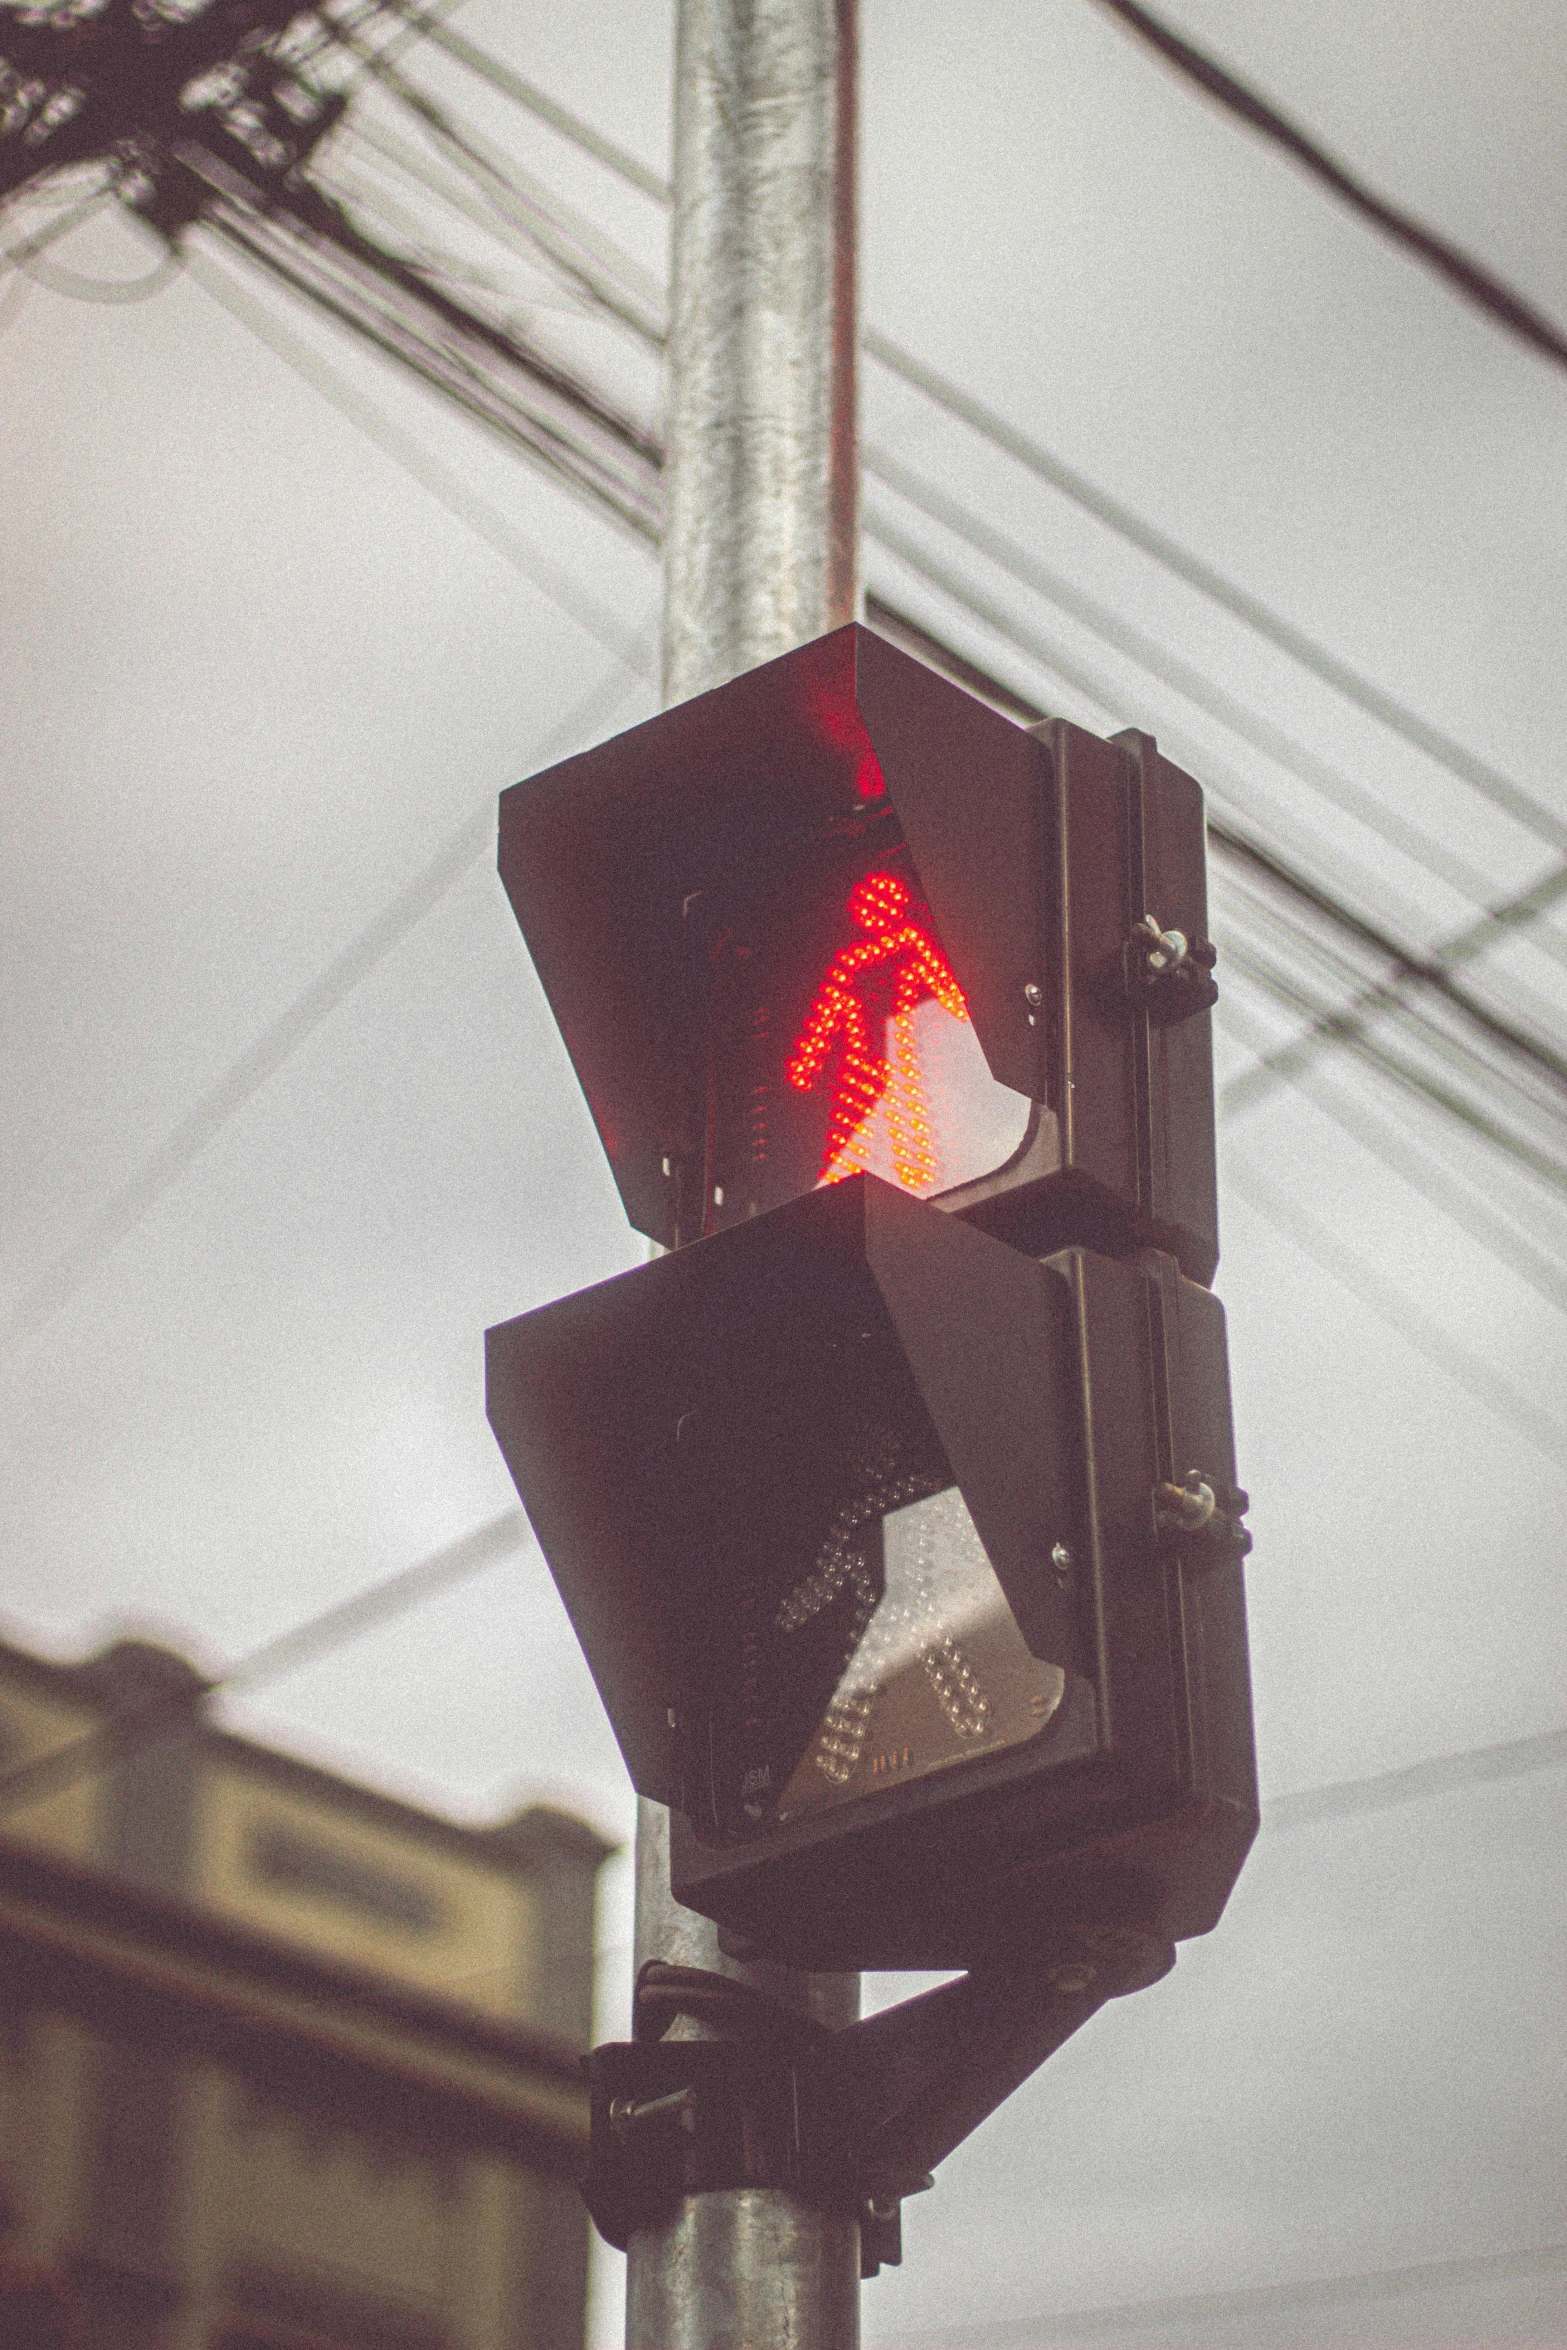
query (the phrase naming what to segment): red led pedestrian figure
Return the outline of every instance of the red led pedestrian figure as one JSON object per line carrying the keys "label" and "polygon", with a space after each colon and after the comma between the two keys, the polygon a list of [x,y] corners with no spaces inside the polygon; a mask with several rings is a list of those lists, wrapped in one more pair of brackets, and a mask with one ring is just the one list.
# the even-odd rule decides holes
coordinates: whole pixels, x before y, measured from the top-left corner
{"label": "red led pedestrian figure", "polygon": [[[965,997],[939,944],[908,915],[912,893],[895,875],[877,871],[861,878],[849,896],[849,911],[865,935],[835,955],[785,1069],[790,1083],[803,1092],[812,1091],[836,1045],[837,1063],[820,1183],[833,1182],[868,1168],[875,1115],[884,1098],[891,1157],[897,1181],[912,1192],[925,1193],[938,1177],[934,1138],[920,1067],[912,1014],[929,997],[960,1021],[969,1019]],[[893,985],[885,1020],[886,1049],[873,1042],[867,984],[873,973],[890,973]]]}

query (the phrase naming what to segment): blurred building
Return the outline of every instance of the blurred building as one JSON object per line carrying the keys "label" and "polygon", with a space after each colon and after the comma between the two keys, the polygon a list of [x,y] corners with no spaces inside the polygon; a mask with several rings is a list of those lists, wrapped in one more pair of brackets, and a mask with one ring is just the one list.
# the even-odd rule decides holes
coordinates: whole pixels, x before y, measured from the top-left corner
{"label": "blurred building", "polygon": [[576,2063],[591,2028],[594,1879],[608,1847],[580,1820],[540,1807],[490,1830],[465,1829],[211,1726],[197,1714],[203,1684],[179,1656],[129,1641],[84,1665],[60,1668],[0,1644],[0,1778],[14,1807],[0,1822],[0,2273],[55,2282],[72,2304],[83,2350],[581,2350],[588,2226],[574,2183],[586,2153],[586,2100]]}

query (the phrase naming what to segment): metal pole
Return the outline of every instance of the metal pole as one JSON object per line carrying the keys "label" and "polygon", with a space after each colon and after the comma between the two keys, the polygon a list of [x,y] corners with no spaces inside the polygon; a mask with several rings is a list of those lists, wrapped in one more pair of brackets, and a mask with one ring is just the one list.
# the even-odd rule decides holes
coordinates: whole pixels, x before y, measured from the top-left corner
{"label": "metal pole", "polygon": [[[672,305],[667,429],[663,678],[665,706],[704,691],[855,617],[857,549],[855,0],[678,0]],[[633,2234],[627,2252],[627,2350],[858,2350],[859,2241],[855,2219],[821,2213],[777,2189],[738,2189],[688,2198],[668,2226]],[[738,1976],[834,2027],[855,2020],[859,1979],[737,1964],[719,1952],[715,1927],[670,1897],[667,1812],[644,1800],[638,1808],[635,1966],[654,1957]]]}
{"label": "metal pole", "polygon": [[672,294],[666,464],[664,674],[665,706],[709,689],[854,617],[858,513],[855,256],[855,0],[678,0]]}

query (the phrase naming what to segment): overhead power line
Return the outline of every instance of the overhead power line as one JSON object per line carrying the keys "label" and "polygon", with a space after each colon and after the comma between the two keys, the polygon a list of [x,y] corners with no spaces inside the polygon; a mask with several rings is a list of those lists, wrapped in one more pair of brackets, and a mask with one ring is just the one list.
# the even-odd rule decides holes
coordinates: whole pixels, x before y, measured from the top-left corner
{"label": "overhead power line", "polygon": [[[1306,1067],[1323,1052],[1358,1030],[1396,999],[1403,980],[1397,972],[1393,978],[1359,992],[1351,1003],[1314,1023],[1305,1032],[1262,1054],[1257,1063],[1225,1088],[1225,1103],[1231,1112],[1250,1106],[1288,1075]],[[1558,869],[1529,891],[1486,911],[1479,920],[1435,948],[1425,962],[1449,970],[1463,964],[1567,894],[1567,869]]]}
{"label": "overhead power line", "polygon": [[[1026,641],[1013,624],[1010,628],[1005,616],[997,614],[982,606],[969,590],[966,594],[960,584],[955,587],[950,578],[938,578],[927,562],[923,563],[917,551],[905,544],[899,544],[894,536],[892,541],[895,550],[903,560],[911,561],[947,593],[956,593],[960,602],[968,609],[992,625],[1000,625],[1004,634],[1009,633],[1022,645]],[[1406,1066],[1390,1072],[1398,1075],[1406,1082],[1413,1080],[1418,1083],[1424,1099],[1438,1100],[1455,1115],[1462,1114],[1468,1123],[1475,1124],[1474,1105],[1463,1102],[1456,1097],[1450,1099],[1442,1089],[1433,1089],[1432,1084],[1417,1071],[1412,1074]],[[399,263],[389,274],[388,283],[394,286],[404,295],[412,294],[422,298],[427,290],[422,277],[415,283],[415,275],[406,263]],[[338,224],[334,209],[318,202],[316,210],[321,215],[316,221],[316,233],[337,236]],[[1026,645],[1035,658],[1043,657],[1049,665],[1053,665],[1064,674],[1071,676],[1072,672],[1059,656],[1049,649],[1043,651],[1031,642]],[[1106,698],[1105,689],[1078,674],[1073,681],[1107,707],[1113,706]],[[355,260],[361,259],[365,240],[355,231],[350,241],[352,255]],[[317,288],[306,283],[300,289],[319,296]],[[648,457],[656,460],[656,447],[650,447],[647,453]],[[566,405],[569,412],[570,400],[570,387],[558,387],[565,389],[567,394]],[[227,228],[235,225],[226,218],[218,224]],[[492,330],[486,330],[487,339],[492,341],[496,339]],[[1116,693],[1114,703],[1124,703],[1124,697]],[[883,527],[881,534],[885,542],[890,536]],[[437,306],[443,309],[449,308],[450,304],[443,301]],[[1319,1002],[1314,1008],[1319,1011],[1323,1009]],[[591,488],[591,483],[577,486]],[[1487,1017],[1482,1006],[1480,1015]],[[409,363],[417,365],[417,359]],[[338,307],[334,302],[328,306]],[[1485,1123],[1482,1113],[1481,1124]]]}
{"label": "overhead power line", "polygon": [[1567,1767],[1567,1730],[1559,1729],[1425,1761],[1368,1778],[1322,1786],[1272,1798],[1262,1806],[1262,1824],[1265,1830],[1276,1831],[1385,1810],[1474,1787]]}
{"label": "overhead power line", "polygon": [[[1350,1029],[1342,1040],[1347,1048],[1414,1097],[1439,1110],[1559,1194],[1567,1195],[1567,1162],[1505,1124],[1363,1030]],[[1314,1024],[1331,1015],[1313,992],[1281,969],[1275,960],[1232,936],[1227,942],[1226,961],[1279,1001]]]}
{"label": "overhead power line", "polygon": [[[1393,976],[1347,1007],[1324,1016],[1320,1035],[1345,1043],[1364,1028],[1372,994],[1382,1009],[1397,990],[1424,989],[1435,994],[1495,1045],[1542,1072],[1556,1089],[1567,1088],[1567,1063],[1552,1048],[1495,1013],[1451,977],[1451,966],[1477,926],[1471,925],[1427,955],[1413,954],[1380,924],[1346,906],[1340,898],[1286,865],[1276,854],[1221,819],[1208,827],[1231,857],[1286,888],[1290,895],[1388,962]],[[1227,1098],[1235,1109],[1257,1096],[1249,1071]],[[1493,927],[1504,923],[1508,908],[1500,908],[1486,918]],[[1286,1051],[1280,1048],[1281,1073]]]}
{"label": "overhead power line", "polygon": [[[283,1010],[175,1128],[145,1163],[100,1206],[83,1231],[21,1296],[0,1328],[0,1355],[12,1355],[56,1315],[194,1164],[225,1124],[244,1107],[327,1018],[493,847],[495,803],[488,798],[446,841],[422,872]],[[625,695],[628,678],[639,675],[618,662],[532,751],[532,759],[543,765],[596,729]]]}
{"label": "overhead power line", "polygon": [[[1483,1029],[1492,1029],[1526,1057],[1543,1055],[1554,1079],[1559,1065],[1549,1048],[1494,1013],[1455,981],[1438,956],[1414,954],[1381,926],[1320,883],[1312,881],[1229,822],[1209,814],[1209,834],[1347,932],[1386,957],[1413,984],[1432,987]],[[1110,684],[1019,620],[1012,611],[976,590],[896,526],[882,519],[868,525],[866,533],[938,593],[1103,710],[1137,717],[1137,698]],[[1199,746],[1191,746],[1147,709],[1142,716],[1191,763],[1216,780],[1223,772]],[[933,648],[934,665],[941,667],[940,640],[917,630]],[[1508,909],[1490,911],[1485,919],[1500,928]],[[1008,698],[1019,711],[1035,706],[1014,693]],[[1542,902],[1542,884],[1527,893],[1531,906]]]}
{"label": "overhead power line", "polygon": [[[1386,1062],[1389,1072],[1406,1084],[1414,1083],[1425,1099],[1438,1099],[1456,1115],[1461,1113],[1472,1126],[1477,1122],[1477,1114],[1472,1105],[1461,1101],[1456,1097],[1449,1098],[1445,1091],[1434,1092],[1430,1081],[1422,1077],[1418,1071],[1411,1073],[1407,1066],[1394,1066],[1378,1048],[1363,1045],[1363,1049],[1378,1059],[1379,1065]],[[168,1169],[156,1168],[157,1182],[142,1187],[149,1197],[161,1195],[164,1176],[173,1181],[179,1168],[188,1162],[187,1151],[179,1151]],[[1400,959],[1414,969],[1411,958],[1402,955],[1396,942],[1378,937],[1375,943],[1392,957]],[[1490,1126],[1493,1122],[1486,1121],[1481,1112],[1478,1122],[1484,1126],[1490,1139],[1503,1141],[1511,1148],[1516,1139],[1498,1128],[1496,1136],[1490,1136]],[[1430,982],[1452,991],[1459,1000],[1463,1000],[1451,980],[1444,972],[1436,971]],[[118,1235],[105,1232],[90,1232],[86,1237],[89,1243],[95,1240],[110,1246]],[[139,1220],[139,1214],[145,1212],[145,1205],[134,1198],[119,1204],[125,1209],[136,1211],[135,1220]],[[106,1251],[103,1245],[89,1249],[89,1260],[96,1263]],[[1482,1007],[1476,1007],[1476,1015],[1482,1024],[1493,1017]],[[1320,906],[1323,894],[1317,891],[1314,895]],[[196,1149],[204,1147],[204,1138],[196,1141]],[[185,1140],[188,1146],[190,1137],[175,1137],[176,1141]],[[1320,1013],[1322,1007],[1318,1004],[1309,1007]],[[385,434],[377,435],[385,443]],[[401,455],[400,451],[393,449],[391,453]],[[973,609],[973,600],[971,596],[968,602]],[[1424,978],[1428,975],[1423,970],[1420,977]],[[299,355],[290,353],[297,360]],[[356,421],[365,421],[361,416]],[[1304,999],[1309,1005],[1311,999]]]}
{"label": "overhead power line", "polygon": [[[1559,1467],[1567,1455],[1567,1428],[1554,1421],[1535,1401],[1457,1341],[1351,1249],[1253,1171],[1238,1164],[1233,1150],[1225,1156],[1225,1180],[1262,1216],[1336,1278],[1403,1339],[1501,1419],[1512,1424],[1548,1460]],[[1035,723],[1047,715],[1041,706],[936,636],[883,597],[873,594],[867,598],[867,618],[880,630],[964,686],[1025,723]],[[1316,890],[1255,844],[1209,820],[1210,839],[1242,846],[1249,861],[1277,877],[1285,888],[1298,884],[1315,903]]]}
{"label": "overhead power line", "polygon": [[662,331],[662,288],[647,288],[646,274],[625,260],[586,221],[567,215],[560,201],[516,165],[492,155],[471,131],[461,128],[444,107],[354,32],[337,25],[336,36],[413,115],[446,155],[471,176],[514,226],[524,228],[557,267],[590,298],[644,340],[659,341]]}
{"label": "overhead power line", "polygon": [[503,94],[526,109],[643,194],[664,205],[670,201],[670,183],[627,150],[612,141],[491,54],[445,24],[436,23],[404,0],[382,0],[382,5]]}
{"label": "overhead power line", "polygon": [[[1358,707],[1465,782],[1567,858],[1567,822],[1496,769],[1418,715],[1253,595],[1110,495],[940,372],[873,327],[862,333],[862,348],[873,360],[1275,645]],[[428,36],[653,201],[668,206],[672,193],[667,181],[461,35],[441,26]],[[383,0],[383,5],[412,25],[422,21],[408,0]],[[1449,247],[1466,270],[1478,267]]]}
{"label": "overhead power line", "polygon": [[1232,1152],[1225,1160],[1224,1183],[1294,1245],[1367,1306],[1414,1349],[1495,1416],[1521,1433],[1559,1472],[1567,1463],[1567,1423],[1544,1411],[1535,1400],[1461,1344],[1360,1255],[1249,1163],[1239,1162]]}
{"label": "overhead power line", "polygon": [[[1356,1144],[1374,1154],[1406,1184],[1461,1227],[1557,1310],[1567,1310],[1567,1263],[1539,1247],[1496,1214],[1488,1201],[1459,1182],[1440,1158],[1412,1143],[1374,1114],[1364,1102],[1352,1098],[1316,1070],[1289,1073],[1287,1082]],[[1231,993],[1220,999],[1219,1015],[1226,1032],[1254,1045],[1256,1028],[1238,1015]],[[1225,959],[1256,975],[1246,955],[1229,946]]]}
{"label": "overhead power line", "polygon": [[[1489,878],[1367,790],[1342,776],[1327,762],[1215,684],[1192,663],[1176,655],[1032,555],[1017,542],[888,453],[870,445],[864,453],[865,471],[961,542],[1063,612],[1300,780],[1479,907],[1494,894]],[[868,535],[886,538],[886,529],[872,508],[865,521]]]}
{"label": "overhead power line", "polygon": [[1250,627],[1357,706],[1466,783],[1555,850],[1567,856],[1567,821],[1441,730],[1435,728],[1252,595],[1101,490],[979,400],[875,330],[862,337],[867,353],[919,392]]}
{"label": "overhead power line", "polygon": [[398,427],[304,342],[193,249],[187,256],[192,275],[205,290],[338,409],[340,413],[560,610],[627,667],[644,676],[652,671],[647,648],[617,614],[589,594],[574,577],[478,496],[460,475],[440,462]]}
{"label": "overhead power line", "polygon": [[1500,278],[1404,210],[1385,201],[1269,102],[1135,0],[1099,0],[1099,4],[1126,24],[1179,71],[1219,103],[1292,156],[1360,216],[1441,275],[1469,301],[1503,327],[1557,363],[1567,367],[1567,336]]}
{"label": "overhead power line", "polygon": [[[194,1677],[179,1695],[71,1739],[0,1773],[0,1820],[136,1756],[176,1733],[208,1699],[222,1692],[246,1691],[267,1685],[398,1618],[525,1548],[531,1534],[522,1510],[510,1509],[454,1542],[264,1642],[210,1681]],[[1411,1767],[1274,1798],[1263,1807],[1262,1825],[1269,1830],[1378,1811],[1487,1782],[1526,1776],[1567,1763],[1567,1730],[1441,1756]]]}

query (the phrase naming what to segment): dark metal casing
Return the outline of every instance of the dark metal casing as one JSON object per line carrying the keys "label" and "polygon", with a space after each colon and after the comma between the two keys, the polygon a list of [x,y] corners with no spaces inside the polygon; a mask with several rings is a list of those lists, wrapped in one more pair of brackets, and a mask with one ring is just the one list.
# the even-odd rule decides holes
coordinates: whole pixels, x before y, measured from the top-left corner
{"label": "dark metal casing", "polygon": [[[814,844],[859,832],[905,845],[994,1079],[1035,1104],[1025,1141],[1005,1166],[944,1196],[944,1204],[1035,1253],[1078,1243],[1112,1256],[1150,1245],[1171,1253],[1191,1279],[1211,1281],[1218,1255],[1203,814],[1200,788],[1140,734],[1105,741],[1061,720],[1027,731],[861,627],[850,625],[512,788],[501,798],[500,874],[579,1076],[632,1224],[667,1247],[724,1224],[703,1171],[707,1007],[691,912]],[[1155,974],[1137,927],[1149,916],[1193,950],[1177,976]]]}
{"label": "dark metal casing", "polygon": [[[813,1969],[975,1966],[1091,1923],[1176,1939],[1216,1922],[1258,1823],[1223,1311],[1163,1253],[1116,1261],[1076,1248],[1040,1260],[873,1179],[857,1176],[488,1333],[488,1413],[590,1663],[636,1787],[674,1808],[674,1895],[765,1955]],[[715,1777],[734,1693],[736,1596],[747,1573],[794,1572],[816,1555],[870,1424],[959,1489],[1029,1652],[1065,1670],[1066,1698],[1039,1736],[804,1819],[737,1836]],[[1217,1522],[1189,1538],[1161,1528],[1157,1492],[1196,1467],[1221,1498]]]}

